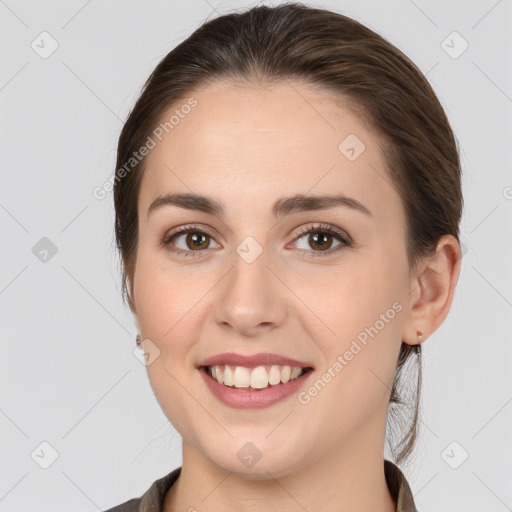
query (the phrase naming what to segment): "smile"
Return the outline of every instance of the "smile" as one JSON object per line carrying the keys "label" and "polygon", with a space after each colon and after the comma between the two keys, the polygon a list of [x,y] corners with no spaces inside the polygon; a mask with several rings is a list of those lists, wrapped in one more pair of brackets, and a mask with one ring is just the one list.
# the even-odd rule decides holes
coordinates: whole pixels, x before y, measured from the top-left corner
{"label": "smile", "polygon": [[208,388],[219,401],[228,406],[238,408],[263,408],[274,404],[288,397],[298,391],[313,372],[313,368],[304,368],[274,365],[269,367],[262,366],[254,368],[240,367],[232,367],[228,365],[217,365],[213,366],[200,366],[199,371]]}
{"label": "smile", "polygon": [[259,366],[252,368],[241,366],[226,365],[222,365],[206,366],[207,372],[220,384],[233,388],[255,390],[263,389],[293,380],[299,377],[310,368],[294,367],[287,365],[275,365]]}

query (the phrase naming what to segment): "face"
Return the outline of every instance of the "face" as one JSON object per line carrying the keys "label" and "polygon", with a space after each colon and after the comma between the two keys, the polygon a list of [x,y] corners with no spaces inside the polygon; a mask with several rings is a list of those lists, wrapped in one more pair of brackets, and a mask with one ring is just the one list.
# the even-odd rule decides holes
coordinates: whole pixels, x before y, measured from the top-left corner
{"label": "face", "polygon": [[[147,367],[151,386],[162,409],[183,438],[184,448],[201,463],[257,478],[268,471],[277,477],[316,464],[357,457],[361,450],[375,449],[381,457],[388,401],[405,324],[410,287],[405,241],[405,215],[400,197],[390,184],[376,134],[367,130],[341,101],[325,91],[299,81],[264,87],[217,82],[192,95],[198,103],[192,109],[181,109],[179,120],[148,154],[138,204],[139,240],[132,292],[139,331],[157,356]],[[266,407],[242,408],[226,405],[211,391],[198,367],[208,357],[228,352],[244,355],[267,353],[293,358],[313,368],[293,393]],[[223,209],[211,213],[191,202],[184,205],[168,203],[147,212],[154,200],[167,194],[196,194],[217,202]],[[343,196],[349,200],[322,203],[285,201],[294,196]],[[238,456],[241,448],[262,455],[253,467],[244,464]],[[168,119],[180,105],[174,105],[161,119]]]}

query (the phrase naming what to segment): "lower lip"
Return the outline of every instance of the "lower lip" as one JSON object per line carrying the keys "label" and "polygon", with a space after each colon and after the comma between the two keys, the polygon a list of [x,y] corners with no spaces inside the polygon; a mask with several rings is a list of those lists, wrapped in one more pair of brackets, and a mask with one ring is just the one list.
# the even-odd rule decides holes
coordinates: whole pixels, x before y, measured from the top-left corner
{"label": "lower lip", "polygon": [[221,384],[207,373],[206,367],[200,367],[199,371],[208,387],[217,398],[223,403],[231,407],[247,409],[260,408],[267,407],[288,397],[296,392],[305,382],[314,371],[309,370],[298,378],[291,380],[286,383],[270,386],[261,390],[248,390],[231,388]]}

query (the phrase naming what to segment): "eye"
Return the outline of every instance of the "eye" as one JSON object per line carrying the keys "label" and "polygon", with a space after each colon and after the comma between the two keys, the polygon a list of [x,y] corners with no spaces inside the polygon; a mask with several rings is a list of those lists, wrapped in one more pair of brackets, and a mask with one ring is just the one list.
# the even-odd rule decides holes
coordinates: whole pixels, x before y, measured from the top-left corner
{"label": "eye", "polygon": [[[339,251],[343,247],[352,247],[353,243],[350,237],[340,229],[332,225],[316,224],[310,224],[298,230],[298,234],[292,243],[300,243],[303,238],[306,247],[296,247],[312,256],[326,256]],[[213,239],[212,235],[205,230],[193,225],[179,226],[164,236],[160,243],[168,251],[182,257],[199,257],[204,253],[206,249],[211,249],[211,243],[215,244],[213,248],[220,248],[221,246]],[[333,246],[333,245],[337,240],[338,244]]]}
{"label": "eye", "polygon": [[165,235],[161,242],[161,244],[166,250],[184,257],[195,257],[200,256],[200,252],[210,248],[211,242],[216,243],[215,248],[219,248],[221,246],[214,241],[213,238],[208,232],[193,226],[182,226]]}
{"label": "eye", "polygon": [[[311,253],[310,256],[314,256],[329,255],[340,250],[340,246],[351,247],[352,243],[350,237],[334,226],[330,225],[316,224],[310,224],[299,230],[299,236],[295,238],[294,242],[299,243],[304,239],[304,247],[297,247],[304,251]],[[337,241],[338,244],[333,247],[333,242]]]}

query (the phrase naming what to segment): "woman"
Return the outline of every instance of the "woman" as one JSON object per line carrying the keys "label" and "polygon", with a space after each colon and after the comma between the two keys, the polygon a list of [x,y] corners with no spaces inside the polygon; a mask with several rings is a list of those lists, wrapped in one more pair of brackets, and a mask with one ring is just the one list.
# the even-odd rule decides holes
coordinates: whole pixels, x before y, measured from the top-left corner
{"label": "woman", "polygon": [[[409,485],[398,465],[411,456],[417,429],[422,344],[442,323],[449,312],[460,269],[459,223],[462,209],[461,172],[456,141],[444,112],[430,85],[410,60],[381,36],[344,15],[296,4],[260,7],[210,20],[166,56],[151,74],[120,135],[115,183],[116,237],[123,264],[123,292],[137,323],[150,383],[163,412],[183,438],[183,465],[158,480],[141,496],[109,510],[114,511],[166,511],[292,510],[409,512],[416,510]],[[386,440],[395,462],[383,459]]]}

